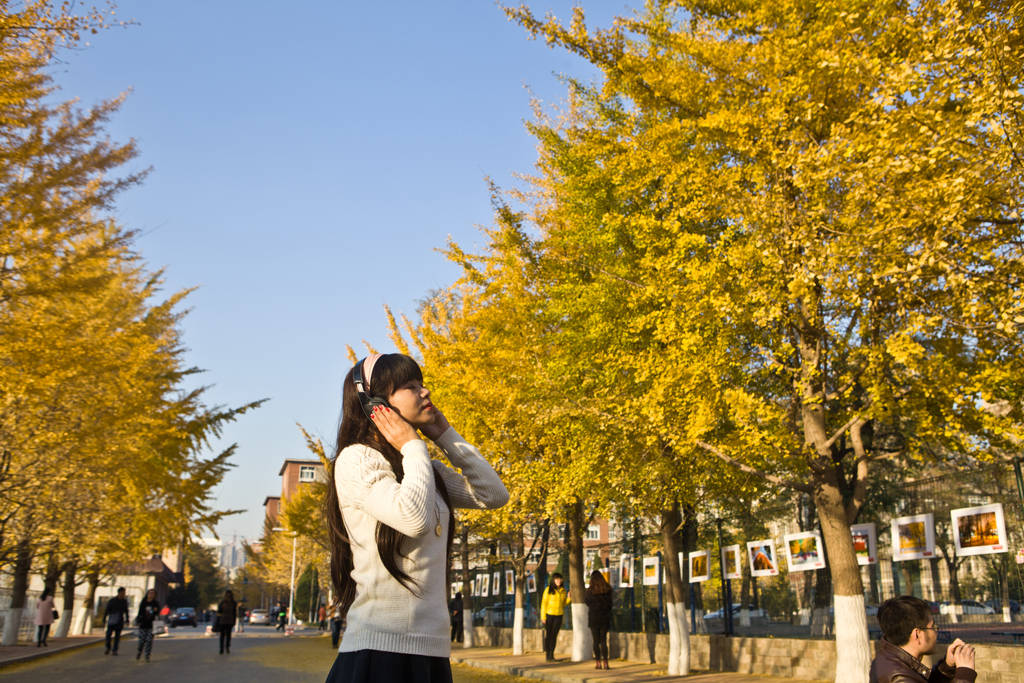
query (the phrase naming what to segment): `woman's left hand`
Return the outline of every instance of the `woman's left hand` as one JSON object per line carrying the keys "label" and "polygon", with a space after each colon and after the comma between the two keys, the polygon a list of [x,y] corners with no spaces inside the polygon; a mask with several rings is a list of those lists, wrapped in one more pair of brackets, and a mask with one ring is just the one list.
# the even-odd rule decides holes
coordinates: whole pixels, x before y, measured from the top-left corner
{"label": "woman's left hand", "polygon": [[434,405],[434,418],[432,422],[426,425],[421,426],[420,429],[425,436],[435,442],[450,426],[444,414]]}

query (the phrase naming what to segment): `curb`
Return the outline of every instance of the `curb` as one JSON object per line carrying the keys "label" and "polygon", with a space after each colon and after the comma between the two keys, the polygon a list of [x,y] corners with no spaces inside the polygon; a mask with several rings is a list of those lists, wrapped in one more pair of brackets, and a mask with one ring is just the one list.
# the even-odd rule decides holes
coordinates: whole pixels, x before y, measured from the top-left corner
{"label": "curb", "polygon": [[95,639],[89,639],[84,642],[69,644],[57,649],[50,649],[36,648],[37,651],[22,655],[18,655],[0,660],[0,670],[6,667],[39,659],[43,659],[52,656],[100,644],[105,642],[104,638],[97,638]]}

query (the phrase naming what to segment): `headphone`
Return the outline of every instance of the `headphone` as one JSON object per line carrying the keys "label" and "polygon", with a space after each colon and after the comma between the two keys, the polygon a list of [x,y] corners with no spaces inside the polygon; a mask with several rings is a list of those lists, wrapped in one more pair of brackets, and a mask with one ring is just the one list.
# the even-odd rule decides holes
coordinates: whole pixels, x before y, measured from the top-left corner
{"label": "headphone", "polygon": [[371,412],[376,406],[390,407],[386,399],[381,398],[370,395],[366,390],[362,372],[363,364],[366,359],[362,358],[353,368],[353,380],[361,406],[367,418],[371,418]]}

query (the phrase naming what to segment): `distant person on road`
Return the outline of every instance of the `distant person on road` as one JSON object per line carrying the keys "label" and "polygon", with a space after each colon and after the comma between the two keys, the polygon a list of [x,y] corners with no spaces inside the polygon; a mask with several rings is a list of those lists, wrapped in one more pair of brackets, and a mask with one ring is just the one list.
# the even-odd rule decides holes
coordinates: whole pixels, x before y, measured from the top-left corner
{"label": "distant person on road", "polygon": [[934,652],[937,640],[937,631],[928,603],[914,596],[901,596],[884,601],[878,610],[877,617],[882,634],[876,645],[876,656],[870,667],[870,683],[946,683],[973,683],[976,678],[974,648],[958,638],[947,647],[945,655],[931,670],[921,662],[923,654]]}
{"label": "distant person on road", "polygon": [[[420,368],[412,358],[402,354],[374,354],[358,362],[344,379],[342,417],[336,440],[336,454],[331,463],[325,509],[331,543],[331,576],[347,625],[336,660],[327,678],[329,683],[360,683],[374,681],[415,681],[419,683],[448,683],[452,682],[446,572],[454,524],[453,507],[484,509],[502,507],[509,496],[498,475],[477,449],[460,436],[430,399]],[[435,443],[460,473],[431,458],[426,444],[416,431]]]}
{"label": "distant person on road", "polygon": [[277,611],[277,625],[275,629],[284,631],[287,617],[287,611],[283,604],[278,606]]}
{"label": "distant person on road", "polygon": [[588,625],[591,631],[593,643],[593,651],[597,669],[609,669],[609,657],[608,634],[611,625],[612,595],[611,586],[600,571],[595,570],[591,573],[589,586],[584,595],[584,601],[588,608]]}
{"label": "distant person on road", "polygon": [[244,626],[247,613],[247,609],[244,602],[238,604],[237,612],[236,629],[238,633],[244,632]]}
{"label": "distant person on road", "polygon": [[37,647],[42,647],[48,645],[47,641],[50,628],[55,619],[55,610],[54,601],[49,588],[45,588],[36,605],[36,609],[35,624],[37,627],[36,637]]}
{"label": "distant person on road", "polygon": [[457,592],[449,603],[450,618],[451,624],[451,633],[450,640],[453,642],[463,642],[463,626],[464,628],[463,617],[464,610],[463,601],[463,596],[461,592]]}
{"label": "distant person on road", "polygon": [[156,598],[156,590],[151,588],[147,592],[145,597],[141,603],[136,617],[138,644],[136,659],[140,658],[144,651],[146,663],[150,661],[153,642],[153,623],[159,614],[161,607]]}
{"label": "distant person on road", "polygon": [[324,633],[327,629],[327,610],[325,605],[321,604],[317,611],[318,627],[319,633]]}
{"label": "distant person on road", "polygon": [[339,604],[335,604],[331,617],[331,640],[333,649],[337,649],[345,621]]}
{"label": "distant person on road", "polygon": [[571,600],[569,594],[563,586],[563,576],[556,572],[551,575],[549,584],[542,597],[540,617],[545,630],[544,639],[544,648],[547,662],[555,661],[554,652],[557,645],[557,636],[562,624],[565,607]]}
{"label": "distant person on road", "polygon": [[218,605],[217,610],[217,619],[220,649],[219,654],[230,653],[231,635],[235,625],[238,607],[231,590],[226,590],[223,598]]}
{"label": "distant person on road", "polygon": [[106,624],[105,649],[104,654],[118,655],[118,650],[122,629],[129,619],[129,610],[124,588],[118,588],[116,596],[107,602],[104,613]]}

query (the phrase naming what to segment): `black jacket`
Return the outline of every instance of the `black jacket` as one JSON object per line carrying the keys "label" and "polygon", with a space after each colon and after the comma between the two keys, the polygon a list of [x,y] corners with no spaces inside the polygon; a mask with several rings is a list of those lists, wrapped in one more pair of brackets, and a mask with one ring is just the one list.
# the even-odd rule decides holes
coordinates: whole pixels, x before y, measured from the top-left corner
{"label": "black jacket", "polygon": [[612,593],[594,594],[591,590],[587,589],[584,595],[584,601],[588,608],[588,626],[591,628],[610,628],[612,604]]}
{"label": "black jacket", "polygon": [[104,616],[109,625],[126,625],[129,619],[129,612],[127,599],[114,597],[106,603]]}
{"label": "black jacket", "polygon": [[161,606],[157,600],[149,601],[144,599],[140,605],[138,613],[136,618],[139,628],[148,629],[152,629],[154,621],[159,612]]}

